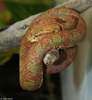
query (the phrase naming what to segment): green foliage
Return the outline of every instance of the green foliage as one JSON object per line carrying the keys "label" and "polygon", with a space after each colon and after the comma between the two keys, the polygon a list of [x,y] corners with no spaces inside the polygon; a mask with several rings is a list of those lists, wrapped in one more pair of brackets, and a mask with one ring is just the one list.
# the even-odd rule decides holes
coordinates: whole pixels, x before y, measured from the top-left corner
{"label": "green foliage", "polygon": [[6,63],[6,62],[10,60],[10,59],[14,53],[19,54],[19,47],[15,47],[17,48],[8,49],[10,50],[5,50],[2,52],[0,52],[0,65],[2,65]]}
{"label": "green foliage", "polygon": [[0,21],[4,22],[5,23],[9,22],[11,18],[11,14],[10,11],[7,10],[3,12],[0,12]]}
{"label": "green foliage", "polygon": [[52,5],[50,4],[54,1],[52,0],[0,0],[2,1],[9,2],[20,3],[24,3],[35,4],[39,4]]}
{"label": "green foliage", "polygon": [[64,1],[65,0],[60,0],[60,4],[62,4]]}
{"label": "green foliage", "polygon": [[0,28],[6,26],[6,24],[4,22],[0,21]]}
{"label": "green foliage", "polygon": [[31,15],[33,15],[46,10],[50,8],[50,6],[43,4],[38,4],[40,5],[36,4],[27,3],[13,2],[6,2],[7,8],[11,11],[12,15],[12,20],[17,21],[22,20],[30,16]]}

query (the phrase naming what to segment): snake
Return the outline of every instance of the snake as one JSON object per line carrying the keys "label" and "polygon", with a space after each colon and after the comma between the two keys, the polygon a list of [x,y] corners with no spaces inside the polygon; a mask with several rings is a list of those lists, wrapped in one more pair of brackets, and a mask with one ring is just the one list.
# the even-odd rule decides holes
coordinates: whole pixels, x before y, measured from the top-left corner
{"label": "snake", "polygon": [[[76,56],[77,54],[78,48],[78,44],[85,39],[87,29],[86,28],[86,23],[85,21],[78,12],[72,9],[63,7],[56,7],[58,8],[53,8],[43,12],[35,18],[29,26],[27,30],[22,39],[20,46],[20,58],[19,69],[20,85],[24,90],[33,91],[40,88],[43,82],[43,74],[45,73],[49,74],[53,74],[61,71],[68,67],[72,62]],[[59,53],[60,59],[57,60],[57,61],[52,64],[46,65],[43,63],[43,59],[47,52],[48,52],[53,49],[56,49],[60,51],[60,55]]]}

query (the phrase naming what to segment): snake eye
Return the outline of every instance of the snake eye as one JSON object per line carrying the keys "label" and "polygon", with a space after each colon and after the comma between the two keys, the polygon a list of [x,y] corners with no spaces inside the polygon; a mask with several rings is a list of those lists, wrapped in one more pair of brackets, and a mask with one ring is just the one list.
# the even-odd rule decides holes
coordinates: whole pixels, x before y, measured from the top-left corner
{"label": "snake eye", "polygon": [[38,34],[36,32],[35,37],[38,37]]}

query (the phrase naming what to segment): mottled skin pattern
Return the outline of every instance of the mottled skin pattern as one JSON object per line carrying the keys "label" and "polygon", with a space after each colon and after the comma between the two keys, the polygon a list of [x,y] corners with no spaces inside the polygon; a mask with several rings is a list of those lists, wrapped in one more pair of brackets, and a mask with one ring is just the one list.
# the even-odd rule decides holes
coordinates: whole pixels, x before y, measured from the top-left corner
{"label": "mottled skin pattern", "polygon": [[[85,38],[86,34],[86,24],[82,17],[76,12],[73,10],[66,8],[55,8],[44,12],[37,17],[30,25],[22,40],[20,48],[20,84],[23,89],[32,91],[37,89],[42,85],[43,79],[43,72],[51,74],[54,73],[59,72],[69,66],[73,60],[77,53],[77,45]],[[59,49],[60,51],[60,56],[59,60],[52,65],[45,66],[42,61],[44,56],[49,50],[50,50],[54,48]]]}

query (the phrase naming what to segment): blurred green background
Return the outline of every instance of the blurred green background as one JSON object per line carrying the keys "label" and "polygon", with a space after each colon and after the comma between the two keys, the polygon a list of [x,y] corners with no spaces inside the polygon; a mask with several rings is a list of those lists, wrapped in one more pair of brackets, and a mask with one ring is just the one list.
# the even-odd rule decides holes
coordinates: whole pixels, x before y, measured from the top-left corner
{"label": "blurred green background", "polygon": [[24,0],[26,1],[22,0],[2,0],[4,1],[0,1],[0,27],[4,26],[8,24],[10,24],[8,25],[12,24],[17,21],[22,20],[30,16],[46,10],[50,8],[52,3],[52,0]]}

